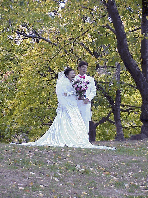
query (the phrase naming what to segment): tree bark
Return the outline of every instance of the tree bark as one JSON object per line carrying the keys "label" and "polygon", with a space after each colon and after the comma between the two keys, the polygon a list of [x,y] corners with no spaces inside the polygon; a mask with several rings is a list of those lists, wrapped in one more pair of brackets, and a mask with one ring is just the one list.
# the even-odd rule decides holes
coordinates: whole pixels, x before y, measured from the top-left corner
{"label": "tree bark", "polygon": [[[142,72],[146,80],[146,81],[148,85],[148,37],[148,22],[147,18],[148,14],[146,10],[145,11],[145,6],[147,7],[148,5],[148,2],[146,2],[147,5],[145,5],[143,3],[142,12],[142,19],[141,28],[141,32],[144,37],[144,38],[141,42],[141,50],[142,68]],[[145,94],[142,98],[142,105],[141,109],[142,111],[141,116],[140,118],[143,124],[141,128],[141,132],[142,134],[147,136],[148,138],[148,86],[147,84],[147,89],[145,89]]]}
{"label": "tree bark", "polygon": [[141,52],[142,66],[141,64],[142,68],[142,72],[144,76],[145,77],[147,82],[148,82],[148,37],[147,39],[148,35],[148,19],[147,21],[148,17],[148,2],[145,0],[143,0],[142,9],[142,16],[141,29],[141,33],[144,37],[144,38],[141,42]]}
{"label": "tree bark", "polygon": [[113,111],[114,117],[116,128],[116,133],[117,133],[115,137],[115,140],[120,141],[121,141],[125,140],[123,132],[122,127],[120,116],[120,109],[121,99],[120,90],[119,88],[116,92],[115,106],[114,107]]}
{"label": "tree bark", "polygon": [[121,141],[125,140],[122,128],[121,120],[120,111],[121,100],[120,87],[120,65],[121,64],[117,63],[117,67],[116,76],[117,84],[118,90],[117,88],[116,95],[115,104],[113,110],[114,117],[116,128],[116,134],[117,132],[115,139],[116,140]]}
{"label": "tree bark", "polygon": [[106,118],[101,118],[103,119],[96,123],[90,123],[90,135],[92,134],[96,134],[96,128],[98,125],[103,123],[107,121],[111,121],[109,119],[110,114],[113,113],[114,115],[114,121],[116,122],[112,123],[116,125],[116,135],[115,139],[119,141],[121,141],[125,140],[124,137],[120,116],[120,107],[121,103],[120,86],[120,65],[118,62],[117,67],[116,76],[117,84],[118,88],[116,92],[116,97],[115,101],[110,97],[112,96],[109,96],[105,90],[99,85],[99,83],[96,84],[97,90],[100,90],[106,98],[111,106],[112,110],[108,115]]}
{"label": "tree bark", "polygon": [[127,40],[123,25],[119,14],[114,0],[108,0],[105,4],[107,8],[109,15],[112,19],[116,34],[117,42],[117,46],[120,56],[123,61],[126,68],[129,72],[133,78],[137,86],[137,87],[141,94],[142,100],[141,112],[142,111],[140,118],[143,124],[141,130],[141,139],[145,138],[143,137],[148,137],[148,83],[147,79],[148,69],[148,62],[147,57],[148,50],[147,52],[148,46],[148,42],[146,37],[147,33],[148,25],[146,17],[142,19],[142,33],[145,33],[145,37],[143,41],[142,42],[142,50],[141,48],[142,56],[142,69],[143,71],[141,72],[138,66],[132,57],[128,47]]}

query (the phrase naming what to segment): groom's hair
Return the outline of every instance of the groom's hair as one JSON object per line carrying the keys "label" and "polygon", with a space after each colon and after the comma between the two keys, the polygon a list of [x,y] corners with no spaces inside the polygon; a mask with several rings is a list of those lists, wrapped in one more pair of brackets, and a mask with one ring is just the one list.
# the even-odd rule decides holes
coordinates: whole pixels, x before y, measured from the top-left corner
{"label": "groom's hair", "polygon": [[80,61],[78,65],[78,68],[84,65],[87,65],[88,67],[88,63],[85,61]]}

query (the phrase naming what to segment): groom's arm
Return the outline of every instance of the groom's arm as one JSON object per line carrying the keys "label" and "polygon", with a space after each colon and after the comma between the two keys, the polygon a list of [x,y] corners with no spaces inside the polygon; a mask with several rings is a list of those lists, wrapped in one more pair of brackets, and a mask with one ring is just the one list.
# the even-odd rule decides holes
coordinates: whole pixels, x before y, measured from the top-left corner
{"label": "groom's arm", "polygon": [[86,97],[89,99],[90,102],[96,95],[96,88],[94,78],[91,77],[90,83],[91,87],[90,88],[90,92],[89,96]]}

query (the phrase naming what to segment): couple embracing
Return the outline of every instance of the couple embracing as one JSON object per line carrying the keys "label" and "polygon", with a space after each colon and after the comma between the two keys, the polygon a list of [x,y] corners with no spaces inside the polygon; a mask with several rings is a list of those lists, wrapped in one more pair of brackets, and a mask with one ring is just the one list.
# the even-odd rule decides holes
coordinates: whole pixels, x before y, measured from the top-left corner
{"label": "couple embracing", "polygon": [[48,146],[61,147],[68,146],[66,147],[85,148],[110,149],[114,150],[114,148],[104,146],[100,146],[92,145],[89,141],[88,133],[89,131],[89,122],[91,119],[91,101],[96,94],[96,89],[94,79],[91,77],[86,75],[88,63],[84,61],[81,61],[78,66],[79,74],[75,77],[75,72],[72,68],[67,68],[62,72],[59,73],[59,75],[56,86],[56,92],[58,100],[57,115],[54,120],[52,124],[45,134],[41,138],[34,142],[23,143],[22,145],[42,146],[46,145]]}
{"label": "couple embracing", "polygon": [[79,73],[76,77],[75,75],[75,71],[70,68],[67,68],[64,73],[65,73],[65,75],[70,81],[74,90],[72,92],[75,96],[75,100],[77,101],[77,105],[83,120],[86,128],[85,134],[86,132],[88,135],[89,129],[89,121],[91,121],[91,101],[94,97],[96,94],[96,88],[94,80],[92,77],[86,75],[88,64],[87,62],[81,61],[78,66]]}

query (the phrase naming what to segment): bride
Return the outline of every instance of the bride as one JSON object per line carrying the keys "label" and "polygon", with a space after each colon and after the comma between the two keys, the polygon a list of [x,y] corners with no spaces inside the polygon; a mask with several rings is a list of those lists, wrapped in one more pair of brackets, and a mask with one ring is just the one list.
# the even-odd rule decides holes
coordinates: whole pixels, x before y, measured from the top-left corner
{"label": "bride", "polygon": [[49,129],[41,138],[34,142],[23,143],[20,145],[40,146],[49,145],[47,146],[61,147],[65,146],[72,147],[88,148],[109,149],[115,150],[115,148],[108,147],[104,146],[98,146],[92,145],[89,141],[88,133],[86,133],[87,128],[86,127],[79,111],[77,104],[77,100],[75,91],[72,85],[73,79],[74,81],[75,74],[74,70],[70,68],[66,68],[64,72],[59,73],[59,76],[57,82],[56,88],[56,92],[58,100],[58,107],[56,111],[57,115]]}

